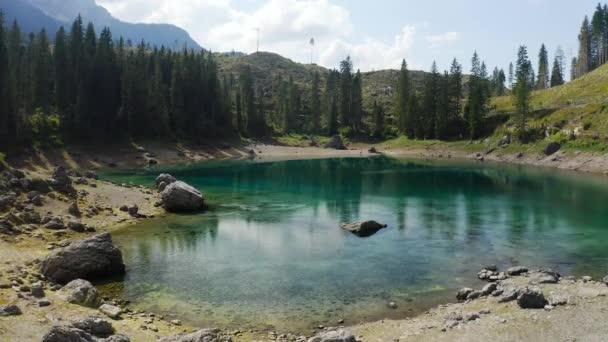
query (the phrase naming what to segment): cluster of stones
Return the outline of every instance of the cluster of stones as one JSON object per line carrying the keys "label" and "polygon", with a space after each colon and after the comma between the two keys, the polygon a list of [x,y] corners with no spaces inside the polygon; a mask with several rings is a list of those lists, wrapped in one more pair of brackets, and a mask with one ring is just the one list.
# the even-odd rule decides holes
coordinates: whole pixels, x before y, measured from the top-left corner
{"label": "cluster of stones", "polygon": [[[91,181],[90,186],[97,186],[94,182],[99,177],[92,171],[88,171],[83,174],[74,171],[68,172],[64,167],[55,167],[51,179],[29,177],[22,171],[8,168],[0,173],[0,213],[5,212],[0,218],[0,234],[7,235],[15,235],[26,234],[37,238],[44,239],[44,235],[36,229],[40,227],[53,231],[53,235],[60,237],[65,234],[63,230],[68,229],[78,232],[92,232],[96,229],[84,224],[79,220],[83,214],[88,217],[98,215],[102,208],[90,207],[83,213],[78,206],[78,198],[86,196],[86,190],[76,191],[73,186],[72,177],[77,177],[77,183],[82,184]],[[41,214],[37,208],[43,206],[49,199],[70,203],[69,207],[64,216],[54,216],[49,213]]]}

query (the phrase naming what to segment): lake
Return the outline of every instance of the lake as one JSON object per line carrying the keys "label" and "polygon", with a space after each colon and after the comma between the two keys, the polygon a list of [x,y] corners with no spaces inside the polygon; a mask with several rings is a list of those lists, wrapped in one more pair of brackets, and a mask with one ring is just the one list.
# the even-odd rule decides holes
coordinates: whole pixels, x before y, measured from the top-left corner
{"label": "lake", "polygon": [[[300,160],[262,163],[251,161],[218,161],[146,170],[110,170],[102,176],[113,181],[149,185],[160,172],[168,172],[202,190],[209,208],[204,214],[173,215],[145,221],[112,234],[122,251],[128,270],[124,280],[101,286],[102,290],[132,301],[136,307],[201,326],[274,329],[281,331],[308,331],[316,325],[336,325],[340,318],[347,324],[412,315],[439,303],[455,301],[455,291],[464,286],[482,286],[475,279],[480,267],[494,263],[503,269],[513,265],[548,266],[568,275],[605,275],[608,262],[608,185],[607,178],[543,169],[453,161],[398,160],[386,157]],[[340,229],[340,223],[372,219],[389,225],[369,238],[361,238]],[[390,301],[397,303],[397,310],[387,307]]]}

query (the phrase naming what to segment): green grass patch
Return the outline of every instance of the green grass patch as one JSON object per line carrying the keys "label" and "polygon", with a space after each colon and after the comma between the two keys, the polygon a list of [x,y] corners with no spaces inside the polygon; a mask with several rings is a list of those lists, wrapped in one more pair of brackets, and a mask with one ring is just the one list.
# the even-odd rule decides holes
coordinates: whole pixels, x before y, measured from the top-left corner
{"label": "green grass patch", "polygon": [[317,146],[321,146],[328,142],[330,138],[326,136],[310,135],[294,133],[288,134],[274,136],[273,139],[278,143],[285,146],[296,147],[310,147],[312,139],[315,141]]}

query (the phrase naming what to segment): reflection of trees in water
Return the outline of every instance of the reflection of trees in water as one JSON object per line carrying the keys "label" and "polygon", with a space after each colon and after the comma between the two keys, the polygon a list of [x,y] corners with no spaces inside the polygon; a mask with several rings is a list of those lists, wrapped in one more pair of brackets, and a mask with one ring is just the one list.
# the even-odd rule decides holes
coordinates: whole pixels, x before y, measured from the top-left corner
{"label": "reflection of trees in water", "polygon": [[[313,215],[324,209],[337,221],[351,221],[376,217],[359,217],[365,205],[392,207],[393,223],[401,230],[418,228],[424,230],[429,238],[438,236],[450,240],[462,236],[467,244],[492,248],[491,242],[497,235],[512,243],[534,243],[526,240],[533,234],[550,234],[558,229],[577,231],[577,222],[584,222],[587,230],[606,222],[605,204],[608,199],[608,192],[605,185],[589,179],[570,178],[551,171],[514,167],[479,166],[471,164],[441,163],[418,161],[401,161],[389,158],[373,158],[302,160],[267,163],[247,163],[239,162],[196,165],[180,170],[169,170],[176,176],[194,184],[204,190],[208,188],[220,189],[224,199],[240,202],[253,209],[235,210],[235,214],[249,222],[264,223],[285,220],[305,206],[312,209]],[[197,239],[206,237],[185,235],[164,241],[168,248],[177,243],[193,249]],[[213,237],[213,229],[206,233],[196,230]],[[576,248],[570,253],[579,253]]]}

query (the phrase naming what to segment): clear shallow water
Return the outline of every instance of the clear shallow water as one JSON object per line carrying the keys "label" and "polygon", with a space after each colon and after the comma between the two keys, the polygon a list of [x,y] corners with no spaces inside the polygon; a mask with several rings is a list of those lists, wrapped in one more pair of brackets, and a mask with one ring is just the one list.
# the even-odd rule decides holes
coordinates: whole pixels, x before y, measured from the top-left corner
{"label": "clear shallow water", "polygon": [[[604,275],[608,269],[608,182],[606,178],[547,170],[451,162],[402,161],[381,157],[369,159],[329,159],[258,163],[240,161],[207,163],[147,171],[114,171],[103,176],[116,181],[150,185],[159,172],[166,171],[202,190],[211,208],[205,214],[171,216],[147,221],[114,234],[114,240],[122,249],[128,271],[123,282],[106,285],[103,289],[133,301],[143,309],[174,315],[193,324],[226,327],[265,327],[289,331],[301,331],[319,324],[335,324],[341,317],[349,324],[388,317],[400,317],[452,299],[457,288],[474,285],[476,272],[485,264],[495,263],[503,267],[518,264],[553,267],[566,274]],[[388,228],[369,238],[359,238],[339,228],[340,222],[374,219],[388,224]],[[395,301],[400,308],[392,310],[386,306],[389,301]]]}

